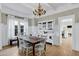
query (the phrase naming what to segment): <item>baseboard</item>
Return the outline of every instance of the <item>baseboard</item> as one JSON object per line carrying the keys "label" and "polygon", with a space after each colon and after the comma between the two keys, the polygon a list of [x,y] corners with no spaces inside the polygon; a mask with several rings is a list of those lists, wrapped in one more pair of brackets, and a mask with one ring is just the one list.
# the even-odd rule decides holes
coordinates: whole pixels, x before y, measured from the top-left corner
{"label": "baseboard", "polygon": [[61,45],[52,45],[58,47]]}
{"label": "baseboard", "polygon": [[72,51],[77,52],[79,53],[79,51],[77,50],[73,50],[72,48]]}
{"label": "baseboard", "polygon": [[2,46],[2,48],[9,46],[11,45],[4,45],[6,46]]}
{"label": "baseboard", "polygon": [[46,44],[48,44],[52,45],[52,43],[46,42]]}

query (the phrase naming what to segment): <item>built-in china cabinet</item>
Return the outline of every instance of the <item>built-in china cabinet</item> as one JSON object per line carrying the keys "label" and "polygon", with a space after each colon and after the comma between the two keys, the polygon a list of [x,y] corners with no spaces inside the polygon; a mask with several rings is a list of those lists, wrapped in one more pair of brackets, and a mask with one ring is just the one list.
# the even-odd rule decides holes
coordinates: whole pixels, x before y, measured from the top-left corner
{"label": "built-in china cabinet", "polygon": [[50,20],[46,21],[42,21],[38,22],[38,32],[39,36],[43,36],[46,37],[47,41],[46,39],[46,42],[49,43],[53,44],[53,36],[54,32],[53,28],[54,22],[55,24],[54,20]]}

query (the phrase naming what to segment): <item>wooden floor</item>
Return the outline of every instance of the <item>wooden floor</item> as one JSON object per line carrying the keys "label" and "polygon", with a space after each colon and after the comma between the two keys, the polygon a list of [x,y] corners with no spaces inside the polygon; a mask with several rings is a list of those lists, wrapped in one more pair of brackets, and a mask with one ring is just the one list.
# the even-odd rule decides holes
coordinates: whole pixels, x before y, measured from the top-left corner
{"label": "wooden floor", "polygon": [[[67,39],[63,39],[63,43],[59,46],[56,46],[47,44],[46,48],[47,46],[46,51],[46,56],[79,56],[79,52],[75,51],[72,50],[72,46],[70,45],[72,45],[71,40],[71,38]],[[0,52],[0,56],[19,56],[18,53],[18,48],[16,46],[10,47],[12,46],[7,46],[9,47],[6,47],[2,50]]]}

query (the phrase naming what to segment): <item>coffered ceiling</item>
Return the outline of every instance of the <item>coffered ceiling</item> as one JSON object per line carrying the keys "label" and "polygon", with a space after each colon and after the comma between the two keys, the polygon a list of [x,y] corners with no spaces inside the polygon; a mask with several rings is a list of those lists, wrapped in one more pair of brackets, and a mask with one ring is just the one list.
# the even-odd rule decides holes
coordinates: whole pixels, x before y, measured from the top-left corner
{"label": "coffered ceiling", "polygon": [[[24,17],[28,16],[26,17],[37,17],[33,15],[33,10],[38,7],[38,3],[3,3],[1,4],[2,8],[1,10],[3,10],[1,11],[9,14],[17,15],[20,16]],[[52,15],[52,14],[60,12],[71,9],[76,8],[78,8],[79,6],[79,4],[75,3],[41,3],[42,7],[46,10],[46,14],[44,16],[48,15]]]}

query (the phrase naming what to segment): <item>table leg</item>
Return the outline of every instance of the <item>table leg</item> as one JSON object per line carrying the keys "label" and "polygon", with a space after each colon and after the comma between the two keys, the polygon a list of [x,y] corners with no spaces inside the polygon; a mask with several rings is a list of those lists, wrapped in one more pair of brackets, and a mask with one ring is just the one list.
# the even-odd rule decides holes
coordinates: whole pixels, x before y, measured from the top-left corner
{"label": "table leg", "polygon": [[12,45],[12,41],[10,39],[10,45]]}
{"label": "table leg", "polygon": [[33,44],[33,56],[35,56],[35,44]]}
{"label": "table leg", "polygon": [[17,45],[19,49],[19,40],[17,36]]}

